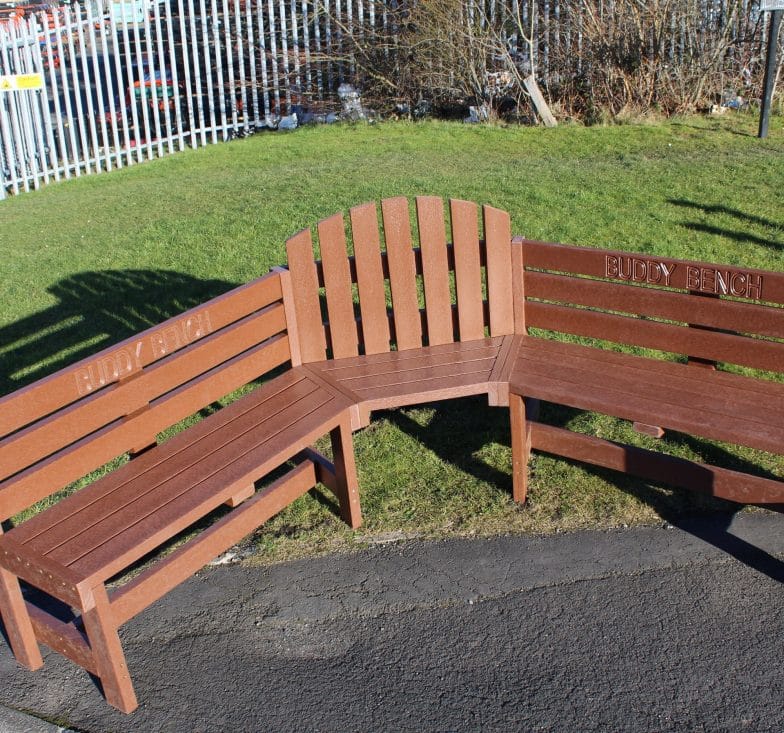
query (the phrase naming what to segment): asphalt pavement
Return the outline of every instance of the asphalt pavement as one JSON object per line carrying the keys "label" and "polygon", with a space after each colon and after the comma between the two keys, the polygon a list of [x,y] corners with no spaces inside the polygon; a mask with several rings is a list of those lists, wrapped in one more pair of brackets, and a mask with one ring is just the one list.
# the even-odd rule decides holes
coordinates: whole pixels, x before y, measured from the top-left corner
{"label": "asphalt pavement", "polygon": [[128,717],[108,707],[90,676],[55,653],[45,652],[46,667],[34,674],[17,666],[7,646],[0,644],[0,732],[57,731],[275,731],[782,731],[784,720],[784,516],[759,513],[650,528],[528,537],[380,544],[358,552],[256,568],[234,565],[209,567],[125,626],[121,633],[141,707]]}

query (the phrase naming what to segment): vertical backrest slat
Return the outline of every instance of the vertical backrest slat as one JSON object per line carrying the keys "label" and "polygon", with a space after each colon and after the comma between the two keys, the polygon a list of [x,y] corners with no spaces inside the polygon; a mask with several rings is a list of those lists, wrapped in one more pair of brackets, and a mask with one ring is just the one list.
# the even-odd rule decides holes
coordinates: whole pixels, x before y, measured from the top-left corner
{"label": "vertical backrest slat", "polygon": [[354,312],[350,269],[347,256],[344,223],[342,214],[337,214],[318,223],[318,233],[331,338],[332,353],[334,358],[342,358],[358,355],[358,335]]}
{"label": "vertical backrest slat", "polygon": [[319,300],[319,288],[317,272],[313,255],[311,233],[306,228],[286,241],[287,256],[294,296],[296,318],[298,326],[302,361],[306,363],[326,360],[326,343]]}
{"label": "vertical backrest slat", "polygon": [[487,259],[487,286],[490,317],[490,336],[513,334],[515,326],[512,280],[511,237],[511,225],[508,213],[485,205],[483,211]]}
{"label": "vertical backrest slat", "polygon": [[366,354],[374,354],[388,352],[390,348],[390,332],[386,304],[385,282],[383,272],[376,205],[371,203],[352,208],[350,212],[351,221],[364,348]]}
{"label": "vertical backrest slat", "polygon": [[291,273],[287,268],[280,266],[276,266],[271,269],[271,273],[276,274],[279,278],[281,290],[290,350],[290,359],[292,367],[300,366],[302,362],[299,331],[297,323],[293,288],[291,280]]}
{"label": "vertical backrest slat", "polygon": [[450,283],[444,217],[443,200],[439,197],[428,197],[422,196],[416,198],[416,203],[422,263],[428,338],[429,345],[437,345],[454,342],[452,319]]}
{"label": "vertical backrest slat", "polygon": [[452,199],[450,204],[454,253],[455,278],[460,340],[480,339],[484,337],[484,314],[482,290],[482,280],[478,224],[478,212],[476,203]]}
{"label": "vertical backrest slat", "polygon": [[408,203],[407,199],[403,197],[382,200],[382,211],[392,298],[396,341],[399,350],[422,346],[422,327],[418,304],[415,260],[412,247]]}
{"label": "vertical backrest slat", "polygon": [[513,298],[515,329],[515,333],[522,334],[527,334],[527,327],[525,303],[526,303],[526,282],[528,278],[525,276],[524,243],[524,238],[517,236],[512,241],[512,264]]}

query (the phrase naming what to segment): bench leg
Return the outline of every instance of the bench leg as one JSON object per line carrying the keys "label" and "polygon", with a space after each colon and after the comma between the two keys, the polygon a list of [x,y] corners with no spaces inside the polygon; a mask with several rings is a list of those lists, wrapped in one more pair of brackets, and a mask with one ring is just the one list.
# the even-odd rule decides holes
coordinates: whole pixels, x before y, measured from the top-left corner
{"label": "bench leg", "polygon": [[341,517],[350,527],[357,528],[362,525],[362,520],[352,435],[349,421],[343,421],[338,428],[333,429],[330,433],[335,471],[336,489],[340,505]]}
{"label": "bench leg", "polygon": [[39,669],[43,664],[43,660],[22,593],[18,578],[7,570],[0,568],[0,611],[12,650],[19,663],[31,670]]}
{"label": "bench leg", "polygon": [[91,648],[94,660],[107,702],[124,713],[130,713],[139,705],[133,689],[105,586],[99,585],[88,594],[82,616],[84,626]]}
{"label": "bench leg", "polygon": [[511,431],[513,495],[514,502],[524,503],[527,495],[527,471],[531,445],[531,437],[526,418],[526,407],[524,397],[510,392],[509,400]]}
{"label": "bench leg", "polygon": [[235,508],[250,498],[255,495],[255,488],[254,484],[251,484],[244,489],[240,491],[225,502],[225,505],[231,508]]}

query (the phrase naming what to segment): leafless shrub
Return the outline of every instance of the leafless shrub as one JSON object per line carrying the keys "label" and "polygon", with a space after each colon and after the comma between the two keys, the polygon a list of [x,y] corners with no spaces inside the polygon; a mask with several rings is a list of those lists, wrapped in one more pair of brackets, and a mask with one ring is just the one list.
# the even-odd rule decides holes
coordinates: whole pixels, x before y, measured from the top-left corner
{"label": "leafless shrub", "polygon": [[422,98],[443,109],[481,103],[498,110],[503,100],[527,109],[525,79],[538,78],[548,98],[563,115],[592,120],[656,111],[667,115],[710,106],[727,88],[756,96],[761,82],[762,15],[752,11],[747,0],[464,0],[375,0],[378,8],[384,7],[386,24],[350,26],[332,13],[332,45],[327,54],[362,88],[366,97],[382,108],[402,104],[413,110]]}

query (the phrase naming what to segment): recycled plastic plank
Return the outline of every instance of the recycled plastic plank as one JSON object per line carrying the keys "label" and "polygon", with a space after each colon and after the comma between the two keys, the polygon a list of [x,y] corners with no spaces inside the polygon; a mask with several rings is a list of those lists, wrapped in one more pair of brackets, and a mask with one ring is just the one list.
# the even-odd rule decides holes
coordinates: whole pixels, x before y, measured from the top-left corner
{"label": "recycled plastic plank", "polygon": [[439,197],[427,197],[421,196],[416,198],[417,216],[419,231],[427,325],[428,344],[432,346],[452,342],[454,338],[452,322],[450,283],[444,217],[443,200]]}
{"label": "recycled plastic plank", "polygon": [[382,200],[382,212],[394,318],[395,338],[398,349],[403,350],[422,346],[422,329],[418,303],[416,269],[410,229],[408,201],[403,197]]}
{"label": "recycled plastic plank", "polygon": [[465,341],[483,338],[485,334],[484,325],[484,313],[482,293],[482,280],[478,223],[478,209],[476,204],[467,201],[451,200],[450,206],[454,252],[455,274],[460,341]]}
{"label": "recycled plastic plank", "polygon": [[366,204],[351,209],[350,213],[355,257],[364,349],[365,354],[375,354],[390,350],[390,330],[386,302],[385,281],[383,273],[376,204]]}
{"label": "recycled plastic plank", "polygon": [[350,270],[347,255],[343,215],[337,214],[318,223],[319,241],[329,322],[342,324],[340,328],[331,330],[331,345],[334,358],[341,358],[358,355],[358,335],[354,311]]}

